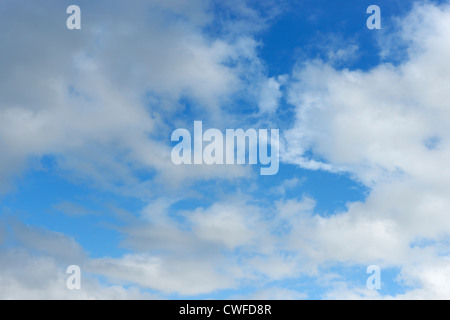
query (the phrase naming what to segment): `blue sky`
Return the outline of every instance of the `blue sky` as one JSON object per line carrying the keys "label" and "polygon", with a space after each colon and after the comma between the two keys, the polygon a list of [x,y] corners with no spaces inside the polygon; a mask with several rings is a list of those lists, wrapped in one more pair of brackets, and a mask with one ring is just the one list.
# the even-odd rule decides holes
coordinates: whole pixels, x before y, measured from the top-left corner
{"label": "blue sky", "polygon": [[[95,299],[425,299],[450,298],[449,237],[450,233],[449,200],[449,104],[450,4],[446,1],[233,1],[182,0],[122,1],[1,1],[0,9],[0,161],[0,298]],[[192,131],[195,120],[203,121],[204,128],[280,129],[280,169],[275,176],[260,176],[260,166],[218,165],[175,166],[170,159],[172,131],[182,127]],[[81,30],[66,29],[66,8],[73,3],[81,8]],[[366,7],[375,4],[381,8],[382,30],[368,30]],[[81,290],[68,290],[66,267],[77,264],[82,270]],[[381,267],[381,290],[368,290],[366,269],[373,264]]]}

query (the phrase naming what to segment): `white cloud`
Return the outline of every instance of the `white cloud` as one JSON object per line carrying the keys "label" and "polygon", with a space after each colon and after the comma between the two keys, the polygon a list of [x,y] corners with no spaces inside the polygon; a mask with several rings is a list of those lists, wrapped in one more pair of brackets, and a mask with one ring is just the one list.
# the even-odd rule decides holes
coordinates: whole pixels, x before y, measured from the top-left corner
{"label": "white cloud", "polygon": [[230,268],[223,268],[223,270],[217,270],[217,266],[204,260],[200,263],[196,257],[184,259],[179,257],[172,259],[146,255],[132,254],[134,255],[127,255],[119,259],[104,258],[93,260],[90,266],[91,270],[100,274],[107,276],[113,281],[117,281],[122,284],[124,281],[133,283],[145,288],[150,288],[165,293],[177,293],[188,296],[209,293],[221,289],[228,289],[236,286],[234,274],[230,274]]}
{"label": "white cloud", "polygon": [[[147,294],[136,287],[125,287],[118,285],[101,284],[88,270],[89,259],[79,244],[72,239],[62,234],[39,228],[27,226],[13,220],[7,222],[10,227],[4,237],[7,242],[16,244],[14,248],[6,247],[0,248],[0,263],[2,267],[0,271],[0,299],[138,299],[155,299],[159,296]],[[79,265],[81,269],[81,290],[68,290],[66,283],[69,276],[66,272],[67,267],[74,264]],[[0,225],[0,230],[6,230],[4,220]]]}
{"label": "white cloud", "polygon": [[252,208],[246,205],[244,211],[236,204],[230,205],[220,204],[215,204],[207,210],[199,209],[187,215],[188,220],[192,225],[192,231],[200,238],[207,241],[222,243],[230,249],[245,245],[251,245],[256,236],[256,233],[263,231],[258,228],[258,218],[252,212]]}
{"label": "white cloud", "polygon": [[282,96],[282,92],[281,92],[280,88],[287,80],[287,76],[280,76],[276,79],[273,77],[266,80],[261,86],[261,91],[259,101],[259,108],[261,113],[273,113],[277,111],[280,100]]}
{"label": "white cloud", "polygon": [[[408,58],[400,66],[383,63],[369,71],[337,70],[327,63],[312,61],[296,69],[290,79],[288,100],[296,107],[295,125],[284,136],[283,160],[306,168],[348,172],[371,189],[365,202],[349,203],[346,211],[329,216],[316,215],[314,199],[284,199],[274,204],[266,204],[263,200],[233,201],[225,198],[208,207],[168,214],[174,199],[160,199],[149,204],[140,217],[121,229],[125,238],[122,245],[134,252],[122,257],[89,259],[77,243],[63,235],[18,225],[14,229],[17,239],[25,249],[1,252],[0,287],[8,289],[1,292],[6,298],[36,298],[107,297],[122,298],[147,296],[137,289],[124,289],[123,282],[167,293],[194,295],[239,287],[242,281],[267,282],[309,275],[321,277],[320,266],[343,264],[393,266],[401,267],[401,281],[419,287],[395,298],[435,297],[449,298],[448,260],[442,257],[440,241],[449,236],[450,178],[449,160],[450,84],[450,7],[428,4],[415,7],[409,16],[400,21],[398,38],[409,45]],[[56,7],[40,15],[33,2],[9,5],[20,17],[31,16],[29,21],[2,14],[0,24],[1,30],[17,30],[17,42],[11,43],[7,33],[0,34],[0,66],[4,75],[0,81],[0,188],[6,189],[6,179],[22,169],[29,157],[55,154],[60,167],[76,176],[88,177],[104,188],[148,199],[150,182],[141,182],[134,170],[144,169],[156,174],[155,182],[168,186],[182,186],[182,179],[234,178],[248,176],[248,170],[240,167],[176,167],[170,164],[169,147],[158,136],[169,137],[171,125],[163,123],[168,119],[181,126],[185,121],[175,116],[182,108],[180,98],[188,97],[207,118],[220,123],[224,106],[234,94],[246,87],[245,81],[254,82],[248,90],[256,94],[262,114],[276,112],[285,78],[263,78],[256,50],[258,43],[250,37],[236,35],[212,40],[200,30],[212,18],[200,0],[188,5],[173,1],[154,1],[150,10],[143,10],[143,0],[135,7],[116,5],[103,9],[92,7],[95,25],[86,20],[83,33],[74,33],[54,27],[61,15]],[[86,284],[87,291],[70,292],[66,289],[63,265],[76,259],[91,272],[107,277],[120,285],[105,287],[94,281]],[[378,294],[337,281],[326,297],[381,298]],[[304,297],[294,291],[278,289],[261,289],[255,297]],[[285,182],[275,191],[281,195],[300,182],[294,179]],[[344,58],[355,53],[351,50],[336,53],[330,60]],[[183,16],[178,23],[166,23],[174,14]],[[240,7],[242,15],[254,16],[256,12]],[[428,246],[413,246],[419,240],[432,241]],[[48,24],[35,24],[37,18],[45,18]],[[305,155],[312,150],[318,159],[310,159]],[[117,10],[121,11],[121,19],[111,19]],[[0,240],[7,232],[0,228]],[[152,20],[143,14],[150,11]]]}
{"label": "white cloud", "polygon": [[305,272],[310,272],[310,266],[302,266],[304,259],[293,253],[280,254],[280,251],[292,249],[285,231],[286,224],[290,224],[293,217],[305,214],[313,209],[315,204],[311,199],[306,198],[298,202],[293,201],[273,207],[265,208],[242,201],[231,201],[227,199],[213,204],[207,208],[198,208],[193,210],[171,213],[170,208],[170,201],[158,200],[142,212],[146,222],[133,221],[121,231],[127,236],[122,245],[136,252],[120,258],[111,258],[95,259],[91,266],[93,271],[107,276],[114,281],[126,281],[143,287],[157,290],[167,293],[176,293],[184,295],[195,295],[209,293],[222,289],[238,289],[242,281],[251,282],[279,280],[298,276]]}
{"label": "white cloud", "polygon": [[239,279],[243,279],[247,273],[251,277],[253,272],[241,264],[235,254],[239,250],[248,251],[250,247],[259,250],[267,250],[266,246],[258,242],[261,234],[267,234],[264,230],[266,226],[261,220],[259,209],[244,202],[238,203],[219,202],[205,209],[200,208],[190,211],[176,212],[175,216],[170,212],[171,201],[159,199],[143,210],[142,215],[146,222],[140,221],[129,221],[129,225],[121,230],[126,236],[122,246],[132,249],[134,253],[120,258],[104,258],[92,260],[90,267],[92,271],[104,275],[116,282],[124,281],[166,293],[176,293],[189,296],[209,293],[221,289],[231,289],[239,287]]}
{"label": "white cloud", "polygon": [[244,76],[261,67],[255,52],[258,43],[240,30],[239,36],[210,37],[201,29],[214,20],[206,1],[191,1],[188,8],[183,1],[155,1],[150,2],[138,1],[132,6],[117,3],[81,5],[85,16],[81,31],[68,31],[63,20],[66,10],[50,1],[30,2],[20,4],[10,3],[1,12],[0,27],[5,30],[14,30],[14,38],[6,32],[0,35],[0,66],[3,75],[0,80],[0,165],[0,185],[3,192],[8,189],[9,178],[23,170],[29,158],[50,155],[56,156],[58,166],[75,177],[94,181],[98,187],[125,193],[131,189],[138,196],[143,196],[150,186],[139,180],[136,170],[156,173],[156,182],[172,187],[188,180],[215,178],[231,179],[246,176],[249,169],[224,166],[217,168],[198,166],[190,168],[172,166],[170,159],[169,137],[172,130],[187,124],[176,116],[187,107],[179,101],[186,99],[192,102],[193,114],[201,114],[204,119],[217,124],[223,122],[229,117],[226,107],[233,95],[242,90]]}
{"label": "white cloud", "polygon": [[450,280],[450,259],[447,257],[434,260],[433,263],[426,263],[419,265],[409,265],[402,269],[399,279],[403,281],[407,285],[413,287],[413,289],[409,290],[404,294],[399,294],[394,298],[401,299],[448,299],[450,296],[450,290],[449,286]]}
{"label": "white cloud", "polygon": [[236,299],[249,300],[247,299],[254,300],[299,300],[306,299],[308,296],[304,293],[288,289],[275,287],[270,287],[272,288],[262,289],[257,291],[251,294],[252,295],[231,297],[232,300]]}
{"label": "white cloud", "polygon": [[[448,298],[448,282],[442,275],[449,262],[442,262],[442,269],[434,270],[429,263],[437,258],[436,248],[432,245],[423,248],[411,246],[418,239],[437,241],[448,236],[450,228],[448,193],[450,189],[450,171],[447,163],[450,155],[448,123],[450,123],[449,102],[450,62],[446,58],[450,53],[448,39],[450,35],[450,6],[426,4],[416,6],[406,18],[399,21],[399,32],[396,37],[408,45],[408,58],[399,65],[383,63],[369,71],[352,70],[337,70],[321,61],[312,61],[294,72],[295,81],[289,89],[289,101],[296,106],[296,125],[285,134],[284,160],[308,168],[350,172],[355,178],[371,188],[369,196],[364,202],[350,204],[347,211],[330,217],[308,216],[299,218],[291,243],[319,263],[329,260],[341,263],[396,265],[404,268],[402,272],[410,279],[417,279],[421,290],[413,290],[401,297],[412,297],[416,296]],[[308,159],[305,155],[310,149],[323,162]],[[406,271],[413,265],[418,266],[422,273]],[[436,278],[428,277],[435,273]]]}
{"label": "white cloud", "polygon": [[[448,7],[417,6],[402,25],[415,25],[407,22],[421,16],[425,22],[417,24],[414,28],[401,31],[402,38],[410,42],[410,58],[398,67],[385,63],[367,72],[362,71],[336,70],[329,66],[317,61],[309,63],[306,67],[295,72],[298,81],[290,87],[290,101],[297,106],[297,123],[294,129],[287,133],[288,146],[297,147],[285,155],[287,160],[294,162],[310,145],[316,154],[322,156],[337,167],[342,167],[355,173],[361,180],[367,184],[384,177],[383,172],[392,176],[396,171],[422,179],[442,179],[448,171],[441,161],[448,155],[447,141],[449,132],[445,129],[449,119],[448,104],[449,93],[445,84],[448,80],[448,74],[443,71],[450,67],[448,62],[444,58],[450,51],[448,44],[444,40],[448,34]],[[439,147],[430,151],[423,143],[433,137],[439,137]],[[435,174],[432,168],[440,168],[441,174]],[[430,31],[425,33],[423,29]]]}
{"label": "white cloud", "polygon": [[2,269],[0,272],[0,299],[50,300],[109,299],[157,299],[157,296],[148,294],[143,292],[137,287],[130,287],[126,288],[119,285],[108,285],[100,284],[96,278],[86,273],[81,268],[81,290],[69,290],[66,285],[67,278],[71,275],[65,273],[66,266],[49,256],[37,256],[23,250],[0,251],[0,261],[2,264]]}

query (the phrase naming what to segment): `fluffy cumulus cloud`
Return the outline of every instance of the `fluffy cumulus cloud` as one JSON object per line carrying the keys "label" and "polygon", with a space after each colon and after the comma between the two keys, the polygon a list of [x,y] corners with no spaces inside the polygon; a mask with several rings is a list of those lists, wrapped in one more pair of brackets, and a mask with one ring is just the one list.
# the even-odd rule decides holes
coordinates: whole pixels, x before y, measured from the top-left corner
{"label": "fluffy cumulus cloud", "polygon": [[[143,292],[137,286],[126,287],[119,285],[104,285],[95,277],[86,272],[89,261],[81,246],[72,239],[62,234],[48,231],[44,229],[25,225],[15,220],[6,220],[2,219],[0,225],[5,232],[3,241],[8,244],[0,249],[0,262],[2,267],[0,274],[0,299],[158,299],[156,295]],[[67,271],[67,267],[74,264],[81,266],[81,282],[82,290],[68,290],[67,281],[70,275]],[[14,243],[14,248],[10,245]]]}
{"label": "fluffy cumulus cloud", "polygon": [[142,213],[144,220],[139,219],[132,221],[124,228],[123,232],[126,236],[123,245],[135,253],[117,259],[97,259],[93,261],[91,266],[96,272],[107,275],[114,280],[125,279],[146,288],[156,289],[166,293],[176,293],[186,295],[191,295],[205,294],[220,289],[238,288],[238,280],[245,276],[245,271],[234,254],[239,248],[245,249],[256,245],[259,238],[260,227],[265,227],[258,221],[260,215],[257,207],[249,205],[242,201],[233,205],[225,203],[217,203],[207,209],[197,209],[191,212],[184,211],[180,213],[183,219],[172,216],[165,206],[161,209],[160,201],[148,206]]}
{"label": "fluffy cumulus cloud", "polygon": [[100,299],[158,299],[158,296],[143,292],[137,287],[126,287],[118,285],[104,286],[95,278],[87,276],[82,271],[81,276],[81,286],[82,290],[68,290],[66,282],[70,275],[66,271],[67,266],[63,265],[52,256],[41,255],[37,256],[23,250],[15,250],[13,251],[2,251],[0,255],[0,260],[2,264],[2,271],[0,275],[0,283],[1,287],[0,294],[0,299],[81,299],[85,300]]}
{"label": "fluffy cumulus cloud", "polygon": [[[305,279],[325,288],[322,298],[450,298],[448,244],[450,233],[450,170],[447,163],[450,158],[450,60],[450,5],[416,4],[408,15],[398,20],[394,34],[380,34],[382,61],[370,70],[337,69],[335,62],[354,58],[356,47],[338,53],[327,62],[316,60],[300,61],[290,75],[267,76],[255,33],[263,29],[272,16],[264,17],[239,2],[233,14],[244,18],[220,24],[209,1],[135,1],[132,6],[110,2],[80,3],[91,14],[83,16],[83,32],[68,32],[60,20],[66,6],[49,1],[1,2],[0,7],[0,138],[0,192],[10,192],[12,178],[23,172],[32,159],[52,155],[60,171],[120,196],[134,196],[146,205],[131,214],[123,212],[121,223],[113,227],[120,235],[120,246],[127,254],[93,257],[76,241],[64,234],[28,226],[14,219],[0,223],[0,298],[131,298],[190,297],[250,286],[253,293],[230,295],[236,298],[273,299],[298,299],[310,297],[302,288],[282,286],[287,280]],[[344,210],[328,215],[317,211],[317,200],[300,192],[305,179],[290,177],[269,188],[256,186],[249,167],[172,166],[170,159],[170,134],[174,127],[190,126],[197,115],[218,126],[276,118],[283,100],[295,109],[289,129],[283,131],[281,162],[310,170],[324,170],[339,175],[345,172],[368,189],[366,200],[348,203]],[[399,270],[395,280],[406,288],[401,294],[381,295],[330,271],[332,267],[373,265]],[[96,211],[68,199],[58,199],[52,206],[74,220],[94,216]],[[83,267],[83,291],[67,291],[65,268],[72,263]],[[220,181],[211,188],[178,192],[184,180]],[[255,107],[250,116],[234,113],[235,102],[248,98]],[[204,204],[178,208],[178,202],[193,194],[202,200],[213,193]],[[244,177],[249,187],[227,189],[226,180],[235,182]],[[405,56],[401,63],[389,63],[392,54]],[[35,19],[44,17],[46,22],[36,24]]]}
{"label": "fluffy cumulus cloud", "polygon": [[[413,291],[403,297],[435,297],[448,298],[447,281],[439,276],[448,266],[447,252],[434,245],[449,238],[450,222],[448,193],[450,189],[450,172],[447,163],[450,154],[448,124],[450,120],[449,107],[450,91],[448,86],[450,62],[445,58],[450,52],[450,47],[447,40],[450,35],[450,6],[425,4],[415,6],[408,16],[398,22],[398,34],[388,36],[385,42],[391,45],[396,42],[398,47],[384,48],[388,52],[399,54],[401,44],[406,44],[406,60],[399,64],[382,63],[368,71],[352,70],[338,70],[320,61],[312,61],[298,67],[293,74],[297,80],[289,89],[289,101],[296,106],[296,125],[286,133],[284,160],[309,168],[323,168],[337,172],[346,171],[370,188],[370,194],[364,203],[353,203],[345,213],[325,219],[313,218],[313,227],[306,230],[318,249],[315,253],[324,259],[365,263],[376,262],[388,265],[404,266],[417,265],[421,267],[403,267],[401,281],[416,281],[422,289]],[[419,241],[429,240],[428,245],[418,245]],[[308,156],[311,149],[315,157]]]}
{"label": "fluffy cumulus cloud", "polygon": [[[0,183],[3,191],[7,191],[9,178],[21,171],[30,158],[51,154],[55,156],[61,168],[92,180],[100,186],[110,188],[119,183],[136,189],[140,182],[133,170],[146,170],[164,177],[159,181],[170,181],[198,177],[220,177],[229,178],[246,174],[241,169],[209,170],[203,167],[186,170],[171,165],[169,145],[166,138],[170,135],[174,117],[176,126],[193,124],[177,118],[177,114],[187,108],[182,99],[188,100],[211,121],[221,122],[218,114],[228,102],[228,97],[241,90],[242,74],[255,57],[256,42],[244,34],[232,37],[227,35],[212,39],[203,33],[202,28],[214,21],[208,11],[208,4],[203,1],[191,1],[188,8],[183,1],[135,1],[132,6],[118,3],[100,2],[96,4],[80,3],[86,13],[82,32],[69,32],[61,21],[66,7],[53,1],[31,1],[20,4],[5,0],[2,5],[1,29],[8,30],[0,35],[2,76],[0,80],[0,146],[3,151],[0,157]],[[44,19],[47,23],[35,23]]]}

